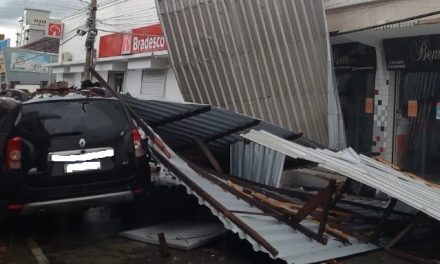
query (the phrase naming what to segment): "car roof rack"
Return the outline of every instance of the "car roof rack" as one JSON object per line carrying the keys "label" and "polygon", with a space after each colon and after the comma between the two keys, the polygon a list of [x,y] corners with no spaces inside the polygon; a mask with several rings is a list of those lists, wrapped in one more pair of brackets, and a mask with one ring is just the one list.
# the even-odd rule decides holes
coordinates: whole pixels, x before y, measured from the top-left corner
{"label": "car roof rack", "polygon": [[78,94],[89,97],[97,96],[106,97],[112,97],[111,93],[105,89],[100,87],[90,87],[84,88],[68,87],[67,82],[56,82],[44,88],[37,89],[32,95],[33,96],[46,94],[60,96],[65,96],[69,94]]}

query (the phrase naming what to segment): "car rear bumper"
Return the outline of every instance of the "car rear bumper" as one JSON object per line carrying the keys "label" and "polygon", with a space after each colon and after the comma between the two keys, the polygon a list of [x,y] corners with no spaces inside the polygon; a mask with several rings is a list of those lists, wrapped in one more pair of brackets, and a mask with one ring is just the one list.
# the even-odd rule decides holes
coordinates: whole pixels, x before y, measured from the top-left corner
{"label": "car rear bumper", "polygon": [[132,191],[124,191],[120,192],[98,195],[88,196],[73,198],[54,200],[39,202],[35,202],[29,203],[24,205],[22,210],[21,215],[30,215],[38,213],[54,212],[66,210],[70,210],[78,208],[88,208],[97,206],[108,205],[132,201],[134,196]]}

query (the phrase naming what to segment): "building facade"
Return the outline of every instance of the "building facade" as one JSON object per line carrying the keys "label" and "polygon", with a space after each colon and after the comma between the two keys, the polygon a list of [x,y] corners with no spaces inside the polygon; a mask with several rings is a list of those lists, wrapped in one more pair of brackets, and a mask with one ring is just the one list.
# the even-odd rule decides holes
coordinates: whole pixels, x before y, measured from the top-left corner
{"label": "building facade", "polygon": [[16,44],[17,47],[20,47],[36,41],[48,36],[53,37],[60,37],[62,30],[62,26],[59,20],[50,18],[50,11],[31,9],[23,9],[23,16],[18,19],[17,37]]}
{"label": "building facade", "polygon": [[[440,78],[440,20],[436,11],[440,10],[440,2],[435,0],[417,1],[407,0],[326,0],[326,12],[333,43],[334,62],[340,95],[349,94],[348,98],[357,102],[357,118],[352,118],[349,113],[344,116],[345,123],[360,128],[347,140],[353,142],[362,134],[367,134],[363,140],[370,140],[372,152],[381,154],[385,159],[396,164],[402,168],[432,180],[440,181],[440,167],[438,163],[440,156],[440,138],[436,135],[440,134],[440,89],[438,85]],[[351,144],[362,151],[368,150],[368,146],[359,146]],[[345,68],[344,72],[339,68],[342,64]]]}
{"label": "building facade", "polygon": [[[166,42],[158,18],[154,0],[126,0],[124,1],[98,1],[97,22],[98,33],[95,44],[96,54],[94,58],[95,68],[110,85],[120,92],[127,92],[136,97],[147,99],[164,99],[176,101],[183,101],[173,70],[170,64]],[[58,63],[51,65],[53,71],[57,76],[57,81],[66,81],[73,86],[80,86],[83,76],[86,51],[84,46],[86,35],[81,34],[85,29],[86,12],[79,12],[62,20],[64,26],[60,46],[60,55]]]}
{"label": "building facade", "polygon": [[7,47],[1,51],[4,64],[4,82],[8,83],[9,87],[13,87],[17,89],[25,89],[31,92],[34,91],[42,85],[55,81],[55,76],[47,65],[58,60],[58,55],[44,52],[41,52],[24,49]]}

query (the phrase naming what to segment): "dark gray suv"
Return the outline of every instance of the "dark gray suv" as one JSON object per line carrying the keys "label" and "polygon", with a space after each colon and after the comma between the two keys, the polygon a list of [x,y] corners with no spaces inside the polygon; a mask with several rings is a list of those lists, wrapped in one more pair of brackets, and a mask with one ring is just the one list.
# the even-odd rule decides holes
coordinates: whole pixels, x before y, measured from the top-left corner
{"label": "dark gray suv", "polygon": [[87,93],[76,91],[69,91],[61,95],[51,92],[38,93],[29,99],[21,102],[7,97],[0,97],[0,156],[3,161],[0,170],[0,212],[12,213],[25,215],[62,209],[83,208],[130,201],[137,196],[143,194],[150,181],[148,164],[139,130],[121,103],[111,96],[98,96],[94,93]]}

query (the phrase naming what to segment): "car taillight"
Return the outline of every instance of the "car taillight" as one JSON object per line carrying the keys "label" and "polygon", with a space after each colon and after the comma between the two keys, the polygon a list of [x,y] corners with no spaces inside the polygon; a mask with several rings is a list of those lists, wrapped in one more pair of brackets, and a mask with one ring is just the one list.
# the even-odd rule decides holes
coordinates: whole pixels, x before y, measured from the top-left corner
{"label": "car taillight", "polygon": [[134,128],[136,129],[132,129],[132,139],[134,147],[135,152],[135,156],[137,157],[141,157],[146,154],[143,148],[142,143],[141,136],[138,130],[138,129]]}
{"label": "car taillight", "polygon": [[9,140],[7,145],[6,158],[6,167],[8,170],[12,170],[21,169],[21,150],[22,140],[20,137],[16,137]]}

